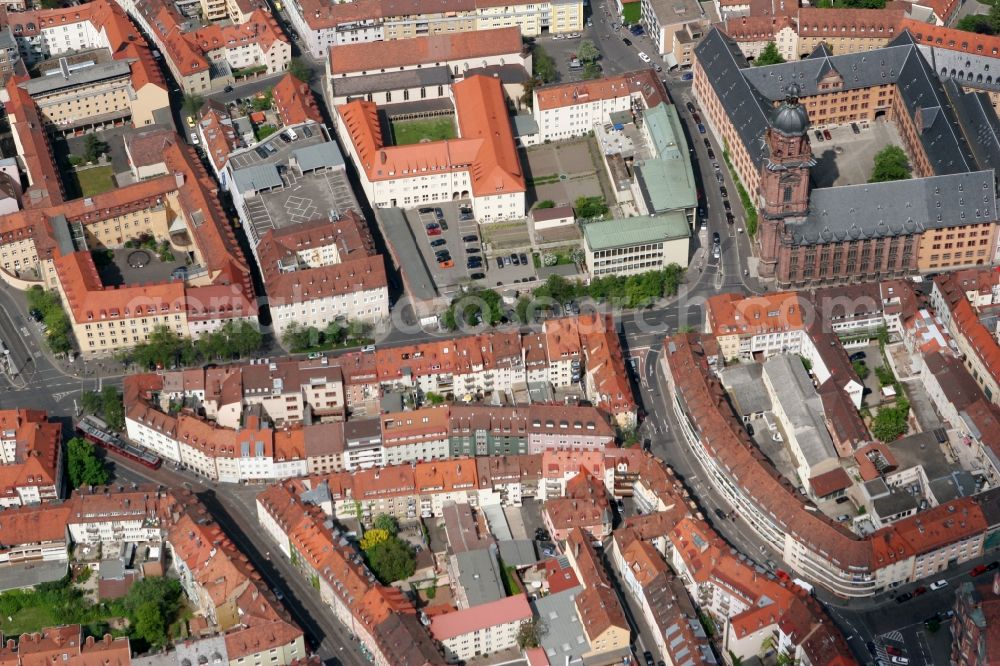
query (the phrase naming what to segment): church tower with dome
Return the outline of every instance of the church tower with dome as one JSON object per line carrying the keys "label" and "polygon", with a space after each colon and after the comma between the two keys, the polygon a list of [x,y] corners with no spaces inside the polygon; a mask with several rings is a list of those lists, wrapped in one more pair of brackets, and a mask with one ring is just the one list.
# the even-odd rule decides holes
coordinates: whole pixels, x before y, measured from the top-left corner
{"label": "church tower with dome", "polygon": [[786,221],[790,222],[804,218],[808,214],[810,189],[810,168],[815,164],[808,137],[809,121],[807,112],[799,102],[800,88],[793,82],[786,89],[785,99],[775,111],[770,126],[762,139],[765,144],[765,154],[761,170],[758,210],[761,216],[758,234],[761,264],[759,270],[762,276],[771,276],[777,262],[781,235]]}

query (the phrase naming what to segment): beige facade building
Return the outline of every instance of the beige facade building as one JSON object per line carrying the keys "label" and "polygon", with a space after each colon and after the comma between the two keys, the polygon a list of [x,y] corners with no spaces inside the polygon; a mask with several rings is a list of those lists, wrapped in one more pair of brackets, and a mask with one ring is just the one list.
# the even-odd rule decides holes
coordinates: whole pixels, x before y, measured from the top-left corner
{"label": "beige facade building", "polygon": [[593,278],[611,275],[634,275],[663,269],[672,264],[685,268],[688,262],[690,231],[686,218],[682,213],[673,212],[659,217],[639,217],[590,223],[583,226],[586,257],[586,263]]}

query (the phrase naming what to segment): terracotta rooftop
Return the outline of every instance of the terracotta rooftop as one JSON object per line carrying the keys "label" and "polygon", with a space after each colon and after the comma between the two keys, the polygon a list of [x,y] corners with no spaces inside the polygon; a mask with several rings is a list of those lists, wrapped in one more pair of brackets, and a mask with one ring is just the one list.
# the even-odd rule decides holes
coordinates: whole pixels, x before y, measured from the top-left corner
{"label": "terracotta rooftop", "polygon": [[371,73],[420,65],[445,64],[454,61],[521,53],[523,47],[520,30],[516,26],[467,32],[441,33],[405,39],[354,43],[334,45],[329,48],[330,71],[333,76],[358,73],[365,71]]}

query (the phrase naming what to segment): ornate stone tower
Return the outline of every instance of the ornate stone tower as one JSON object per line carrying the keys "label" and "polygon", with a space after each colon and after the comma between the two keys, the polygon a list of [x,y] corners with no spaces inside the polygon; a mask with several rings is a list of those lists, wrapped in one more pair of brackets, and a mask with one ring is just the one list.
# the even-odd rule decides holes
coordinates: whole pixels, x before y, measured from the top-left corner
{"label": "ornate stone tower", "polygon": [[775,112],[771,125],[764,137],[766,153],[761,175],[759,197],[760,227],[758,233],[760,248],[760,275],[773,276],[780,249],[780,239],[785,222],[807,215],[809,202],[809,169],[815,164],[808,138],[809,120],[806,110],[799,102],[800,87],[794,83],[787,86],[785,99]]}

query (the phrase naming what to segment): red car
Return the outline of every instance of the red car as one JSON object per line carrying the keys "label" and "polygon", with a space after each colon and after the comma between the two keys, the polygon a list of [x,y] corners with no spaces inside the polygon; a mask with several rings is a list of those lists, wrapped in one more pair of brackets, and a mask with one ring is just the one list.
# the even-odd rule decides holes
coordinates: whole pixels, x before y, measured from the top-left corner
{"label": "red car", "polygon": [[441,235],[442,231],[441,231],[440,227],[433,227],[435,228],[427,229],[426,232],[428,236],[437,236]]}
{"label": "red car", "polygon": [[913,590],[912,594],[916,597],[924,594],[928,591],[927,587],[923,586],[921,586]]}
{"label": "red car", "polygon": [[970,572],[970,576],[975,577],[981,575],[987,571],[987,565],[982,564],[973,568]]}
{"label": "red car", "polygon": [[901,649],[893,645],[886,645],[886,651],[889,655],[896,656],[902,656],[903,654]]}

